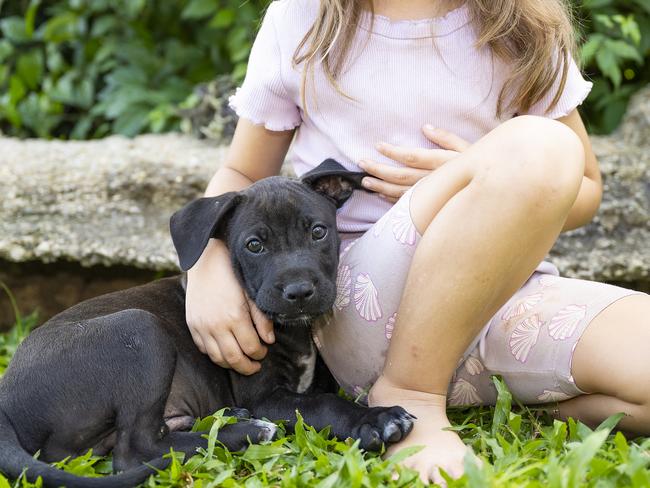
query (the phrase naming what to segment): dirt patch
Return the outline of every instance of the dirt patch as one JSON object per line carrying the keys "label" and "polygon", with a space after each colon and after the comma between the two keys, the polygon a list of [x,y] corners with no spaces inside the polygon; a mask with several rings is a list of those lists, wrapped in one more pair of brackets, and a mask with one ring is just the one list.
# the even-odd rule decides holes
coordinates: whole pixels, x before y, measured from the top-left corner
{"label": "dirt patch", "polygon": [[[26,314],[38,310],[40,324],[54,315],[79,302],[92,297],[145,283],[162,276],[160,273],[127,267],[107,267],[101,266],[85,267],[69,262],[58,262],[50,264],[31,262],[17,264],[0,260],[0,280],[4,282],[13,293],[21,313]],[[14,315],[8,298],[0,292],[0,330],[5,330],[14,324]]]}

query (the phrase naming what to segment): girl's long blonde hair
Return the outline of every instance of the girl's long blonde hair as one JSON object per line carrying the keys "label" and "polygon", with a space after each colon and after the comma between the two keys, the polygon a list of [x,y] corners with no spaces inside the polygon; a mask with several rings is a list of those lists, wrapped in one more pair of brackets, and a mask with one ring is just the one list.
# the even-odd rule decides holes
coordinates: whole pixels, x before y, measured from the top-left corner
{"label": "girl's long blonde hair", "polygon": [[[519,113],[524,113],[547,95],[559,78],[558,88],[549,107],[549,112],[558,102],[566,82],[571,53],[575,52],[576,43],[570,7],[565,0],[465,0],[478,34],[477,49],[486,46],[511,67],[511,72],[500,92],[497,107],[497,116],[501,117],[504,111],[509,109]],[[353,44],[364,6],[361,0],[321,0],[317,20],[310,28],[297,48],[293,58],[294,67],[302,64],[302,91],[303,107],[306,107],[305,93],[308,76],[313,75],[315,63],[320,62],[326,76],[340,94],[346,96],[338,86],[337,80]],[[372,0],[368,0],[371,12],[374,16]]]}

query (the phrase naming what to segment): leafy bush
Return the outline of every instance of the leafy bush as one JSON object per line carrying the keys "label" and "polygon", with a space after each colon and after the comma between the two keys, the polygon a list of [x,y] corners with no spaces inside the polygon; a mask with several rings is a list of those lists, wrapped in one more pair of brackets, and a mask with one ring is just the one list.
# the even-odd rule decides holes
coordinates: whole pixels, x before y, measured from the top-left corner
{"label": "leafy bush", "polygon": [[630,96],[644,85],[650,82],[650,0],[575,0],[584,42],[580,55],[585,70],[594,82],[594,87],[584,106],[584,115],[591,131],[595,133],[609,133],[617,127],[625,112]]}
{"label": "leafy bush", "polygon": [[[0,132],[21,137],[94,138],[113,133],[132,135],[142,132],[159,132],[178,129],[180,121],[179,109],[197,84],[230,72],[237,79],[243,78],[250,46],[267,0],[0,0]],[[583,109],[593,132],[609,132],[618,124],[631,94],[650,79],[650,4],[647,0],[573,0],[583,28],[584,43],[582,58],[595,86]]]}
{"label": "leafy bush", "polygon": [[16,0],[1,5],[0,27],[0,130],[11,135],[24,136],[85,138],[117,133],[132,135],[142,132],[159,132],[178,128],[179,120],[176,107],[187,98],[196,84],[215,78],[220,73],[232,73],[237,77],[242,77],[254,33],[266,0]]}

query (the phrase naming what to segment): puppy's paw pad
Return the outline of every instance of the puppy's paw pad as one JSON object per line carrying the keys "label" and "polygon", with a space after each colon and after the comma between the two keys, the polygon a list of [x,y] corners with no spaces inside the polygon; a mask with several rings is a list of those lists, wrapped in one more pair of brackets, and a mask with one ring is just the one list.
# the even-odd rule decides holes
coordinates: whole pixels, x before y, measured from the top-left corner
{"label": "puppy's paw pad", "polygon": [[264,442],[273,440],[275,438],[278,431],[278,427],[274,423],[256,419],[251,419],[250,423],[259,429],[257,436],[256,442]]}
{"label": "puppy's paw pad", "polygon": [[353,430],[353,437],[360,439],[360,446],[367,450],[380,450],[383,444],[392,444],[400,441],[412,430],[414,417],[407,412],[401,407],[379,407],[369,408],[367,412],[362,418]]}

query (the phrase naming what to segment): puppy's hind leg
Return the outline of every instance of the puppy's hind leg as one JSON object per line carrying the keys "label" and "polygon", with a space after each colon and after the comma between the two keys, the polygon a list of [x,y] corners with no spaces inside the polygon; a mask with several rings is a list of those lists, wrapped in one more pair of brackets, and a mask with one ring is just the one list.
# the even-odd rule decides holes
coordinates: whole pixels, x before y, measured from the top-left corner
{"label": "puppy's hind leg", "polygon": [[[131,309],[102,319],[111,331],[103,337],[105,344],[104,350],[109,350],[112,357],[103,364],[114,364],[115,372],[104,371],[103,378],[108,380],[105,387],[113,391],[112,400],[115,410],[116,442],[113,452],[113,471],[125,471],[169,453],[170,448],[189,456],[193,455],[198,447],[207,447],[207,441],[201,433],[179,432],[170,433],[164,419],[165,407],[169,396],[176,367],[177,351],[172,341],[160,325],[158,317],[146,311]],[[219,432],[218,440],[231,450],[241,450],[248,446],[248,442],[259,442],[272,439],[278,429],[274,424],[251,419],[224,426]],[[245,416],[249,413],[242,409],[235,409],[232,413],[236,416]]]}
{"label": "puppy's hind leg", "polygon": [[[158,318],[146,312],[132,310],[124,324],[113,328],[113,337],[118,337],[117,341],[127,345],[121,359],[119,355],[114,359],[129,366],[127,375],[122,374],[121,383],[114,386],[117,393],[114,401],[117,409],[116,422],[117,438],[113,453],[113,463],[115,472],[130,469],[169,453],[170,449],[185,453],[187,458],[193,455],[199,447],[207,447],[207,433],[170,432],[164,420],[164,412],[174,376],[176,357],[176,350],[170,339],[157,324]],[[239,418],[238,422],[222,426],[216,438],[230,450],[237,451],[245,449],[250,442],[256,443],[272,439],[277,431],[275,424],[254,419],[244,419],[251,414],[244,409],[232,409],[229,413]],[[113,350],[121,350],[115,344]]]}
{"label": "puppy's hind leg", "polygon": [[221,428],[218,434],[217,439],[227,447],[230,451],[239,451],[244,449],[251,443],[258,443],[273,440],[279,428],[273,423],[261,420],[252,419],[240,419],[234,424],[227,425]]}
{"label": "puppy's hind leg", "polygon": [[113,452],[113,467],[115,472],[132,469],[159,456],[158,443],[167,435],[168,430],[164,420],[164,410],[170,391],[175,369],[177,352],[171,340],[159,325],[157,316],[141,310],[126,310],[118,323],[113,323],[111,336],[113,359],[117,372],[121,373],[112,386],[114,390],[113,401],[115,410],[116,442]]}
{"label": "puppy's hind leg", "polygon": [[[218,432],[217,440],[231,451],[243,451],[251,443],[257,443],[273,440],[278,430],[276,424],[256,419],[240,419],[236,423],[223,426]],[[208,449],[208,432],[170,432],[156,443],[156,451],[151,453],[152,457],[158,457],[169,453],[172,448],[175,452],[184,452],[186,460],[196,453],[198,448]]]}

